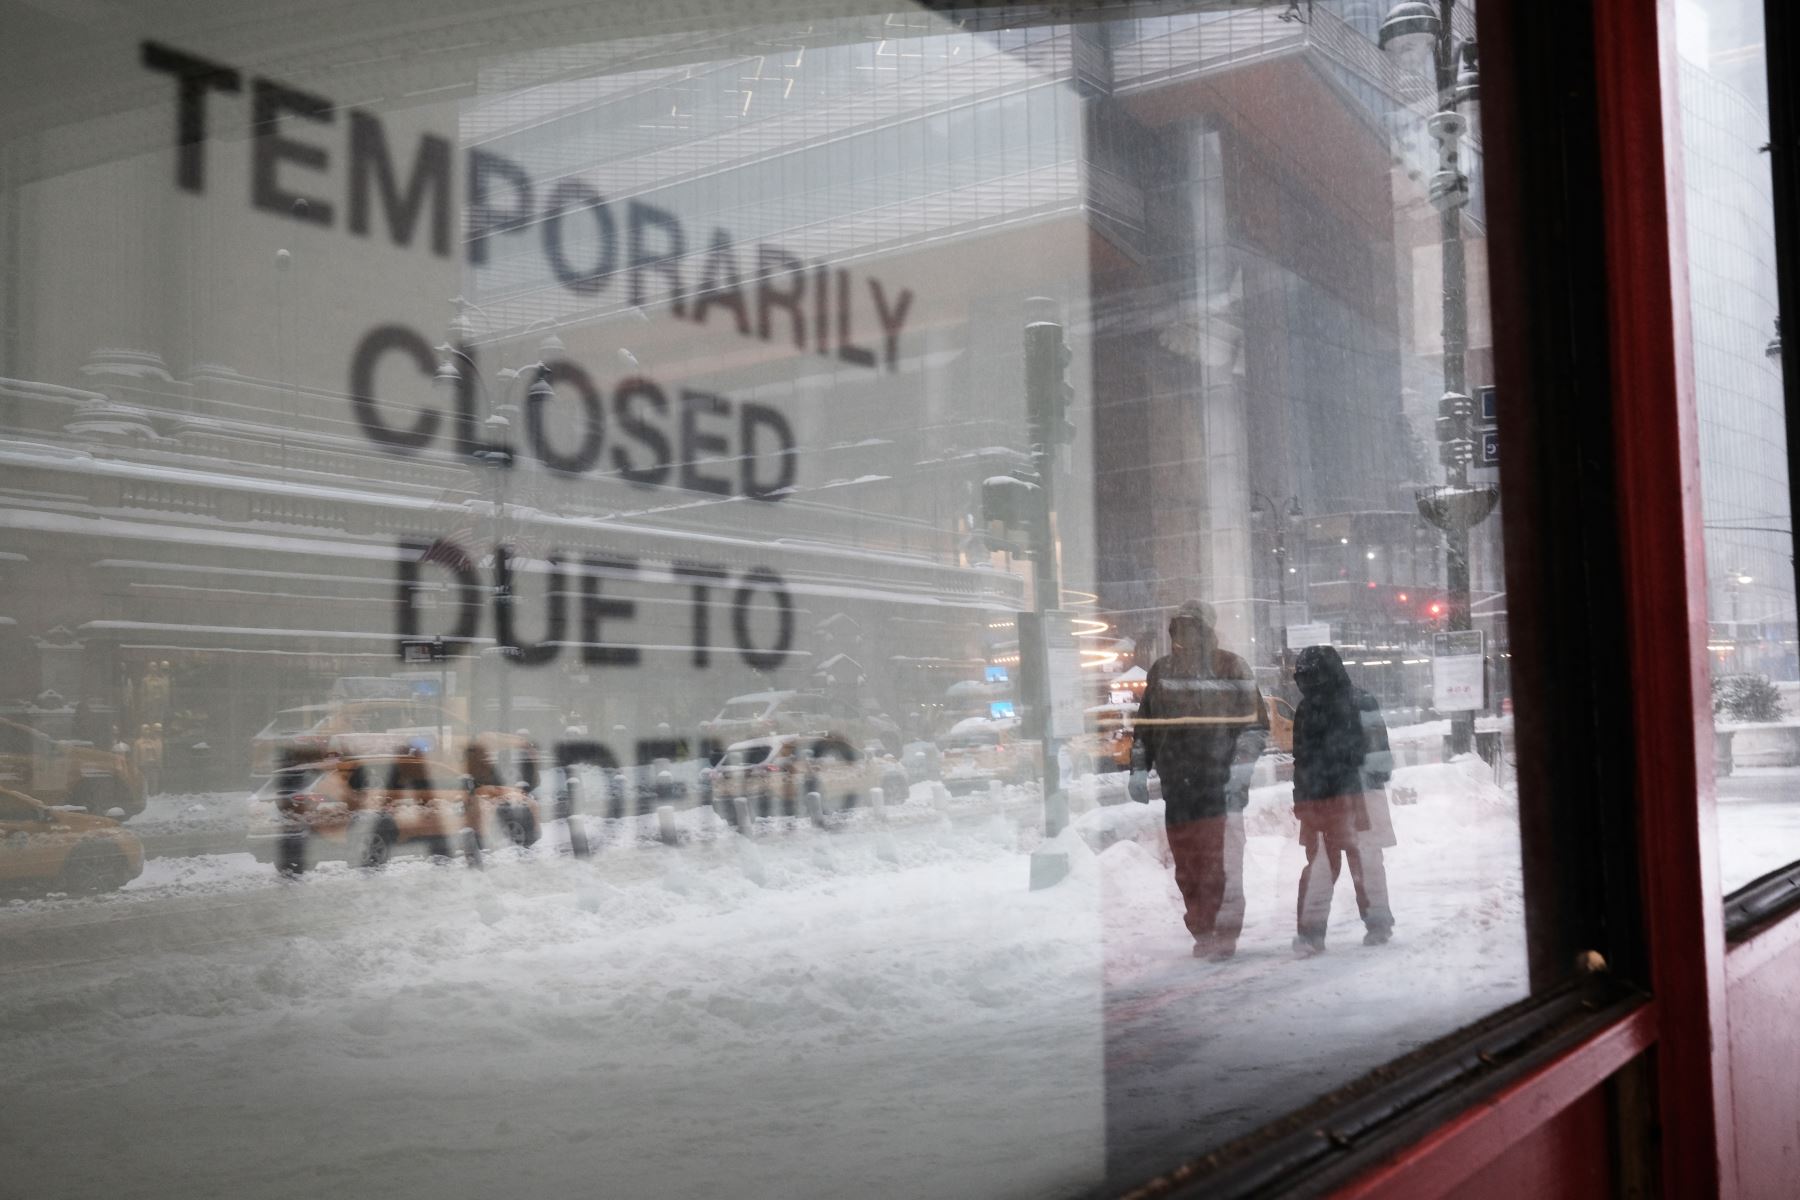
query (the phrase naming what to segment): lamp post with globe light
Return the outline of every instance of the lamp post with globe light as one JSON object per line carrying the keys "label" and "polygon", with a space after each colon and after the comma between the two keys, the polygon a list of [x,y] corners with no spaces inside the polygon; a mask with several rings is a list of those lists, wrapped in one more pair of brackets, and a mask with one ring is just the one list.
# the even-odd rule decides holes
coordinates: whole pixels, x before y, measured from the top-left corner
{"label": "lamp post with globe light", "polygon": [[[1465,359],[1468,335],[1467,285],[1461,215],[1469,200],[1469,178],[1461,167],[1462,144],[1471,124],[1463,109],[1473,109],[1479,100],[1476,42],[1457,39],[1454,32],[1455,0],[1404,0],[1392,6],[1377,35],[1380,48],[1406,54],[1427,54],[1438,109],[1425,123],[1437,146],[1437,167],[1429,182],[1429,196],[1440,215],[1443,391],[1437,424],[1445,485],[1418,489],[1416,500],[1421,515],[1445,535],[1446,627],[1453,632],[1472,629],[1468,531],[1491,513],[1499,497],[1493,485],[1470,485],[1468,471],[1475,454],[1474,402],[1468,393]],[[1468,752],[1473,745],[1474,711],[1453,714],[1449,749],[1454,755]]]}

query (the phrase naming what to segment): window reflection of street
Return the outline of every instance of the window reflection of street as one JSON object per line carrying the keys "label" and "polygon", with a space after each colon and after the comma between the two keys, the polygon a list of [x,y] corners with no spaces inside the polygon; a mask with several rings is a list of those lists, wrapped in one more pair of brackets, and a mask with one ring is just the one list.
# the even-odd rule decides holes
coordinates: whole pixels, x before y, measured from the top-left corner
{"label": "window reflection of street", "polygon": [[[150,29],[123,71],[158,88],[121,122],[130,166],[46,163],[14,225],[36,249],[17,288],[44,317],[6,330],[7,583],[19,583],[0,638],[25,679],[7,711],[41,724],[30,767],[39,798],[118,807],[145,856],[140,875],[98,896],[47,887],[0,911],[0,1053],[37,1097],[15,1137],[21,1176],[92,1195],[177,1177],[195,1194],[542,1194],[1057,1195],[1125,1181],[1223,1142],[1526,994],[1501,521],[1444,520],[1443,479],[1489,498],[1493,463],[1471,460],[1467,405],[1492,379],[1470,3],[1402,4],[1417,35],[1435,8],[1451,25],[1423,73],[1385,42],[1378,6],[1326,1],[1058,24],[1055,10],[930,11],[613,38],[601,11],[457,26],[412,77],[413,45],[355,6],[320,22],[371,56],[300,53],[282,16],[264,49],[177,79],[156,63],[222,43]],[[1172,877],[1161,773],[1132,778],[1142,702],[1173,611],[1213,611],[1238,684],[1267,697],[1267,735],[1233,763],[1245,925],[1232,959],[1196,956]],[[1295,962],[1297,652],[1328,645],[1382,716],[1392,759],[1367,784],[1392,806],[1393,943],[1362,945],[1348,885],[1333,909],[1329,954]],[[67,1153],[99,1094],[130,1137]],[[1467,633],[1459,694],[1434,686],[1436,634]],[[452,190],[472,185],[468,243],[451,236]],[[216,136],[183,140],[197,87]]]}

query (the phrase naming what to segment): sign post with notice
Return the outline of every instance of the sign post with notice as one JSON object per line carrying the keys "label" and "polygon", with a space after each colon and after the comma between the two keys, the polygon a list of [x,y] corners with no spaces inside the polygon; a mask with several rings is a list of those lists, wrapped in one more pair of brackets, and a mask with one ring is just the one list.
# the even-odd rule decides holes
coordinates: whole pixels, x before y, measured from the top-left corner
{"label": "sign post with notice", "polygon": [[1460,630],[1434,633],[1432,671],[1434,708],[1441,712],[1473,711],[1485,707],[1485,634],[1479,630]]}
{"label": "sign post with notice", "polygon": [[445,742],[444,707],[448,702],[448,652],[441,635],[428,638],[403,638],[400,643],[401,659],[407,665],[425,665],[436,663],[439,669],[439,691],[437,699],[438,729],[436,752],[440,755],[448,754]]}

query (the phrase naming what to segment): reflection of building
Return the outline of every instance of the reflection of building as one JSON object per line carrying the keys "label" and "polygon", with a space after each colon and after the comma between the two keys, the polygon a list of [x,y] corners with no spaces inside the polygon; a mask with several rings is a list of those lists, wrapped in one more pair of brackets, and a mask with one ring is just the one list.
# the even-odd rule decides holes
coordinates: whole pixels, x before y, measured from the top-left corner
{"label": "reflection of building", "polygon": [[[597,728],[691,727],[728,695],[768,684],[733,652],[732,586],[757,567],[776,572],[795,596],[797,631],[779,683],[806,683],[812,662],[855,657],[881,704],[903,709],[982,669],[1024,587],[978,544],[980,480],[1017,463],[1023,436],[1017,347],[1026,295],[1082,298],[1084,262],[1073,33],[1052,25],[992,38],[921,13],[915,29],[867,19],[758,30],[724,46],[710,33],[608,43],[543,51],[516,45],[462,62],[476,98],[386,114],[390,130],[454,131],[460,144],[516,158],[543,184],[574,170],[596,173],[610,196],[660,205],[695,230],[779,243],[808,262],[872,272],[917,294],[898,371],[889,372],[697,332],[661,311],[588,303],[544,276],[536,229],[496,239],[493,265],[466,278],[457,263],[383,251],[252,211],[220,186],[202,202],[173,192],[164,153],[41,176],[17,194],[39,242],[8,294],[31,298],[29,322],[9,321],[6,365],[4,390],[9,488],[9,691],[40,704],[80,701],[91,737],[128,721],[137,681],[167,661],[173,707],[231,755],[281,706],[321,698],[331,679],[393,669],[399,544],[448,537],[468,553],[482,590],[472,650],[492,650],[500,592],[489,547],[500,536],[513,548],[519,638],[562,638],[547,668],[492,671],[463,656],[452,669],[476,711],[567,713]],[[782,409],[797,436],[795,488],[769,504],[599,478],[571,483],[520,457],[512,469],[459,460],[442,445],[408,459],[379,453],[349,419],[343,363],[369,324],[393,321],[441,341],[457,294],[474,302],[447,327],[478,357],[481,428],[519,435],[529,374],[495,383],[493,372],[561,354],[612,385],[627,370],[653,377],[670,395],[697,388]],[[575,644],[587,587],[566,574],[553,597],[551,558],[626,562],[599,586],[635,608],[628,632],[605,640],[640,655],[636,669],[584,665]],[[455,627],[460,595],[442,570],[408,593],[425,626]],[[454,368],[436,392],[399,372],[378,379],[385,400],[450,409]],[[145,299],[171,270],[186,283],[179,321]],[[155,263],[139,257],[124,197],[159,232]],[[243,168],[243,145],[223,136],[208,145],[215,177]],[[93,273],[123,271],[115,303],[94,305]],[[839,646],[837,615],[851,614],[875,645]],[[53,656],[30,641],[56,624],[70,631]],[[366,96],[369,80],[329,78],[336,96]],[[756,636],[772,637],[765,605]],[[551,633],[559,599],[567,628]]]}
{"label": "reflection of building", "polygon": [[1777,312],[1776,275],[1764,78],[1759,57],[1740,67],[1726,53],[1715,70],[1712,55],[1739,45],[1733,29],[1711,28],[1698,5],[1681,5],[1680,86],[1682,150],[1689,186],[1686,208],[1692,312],[1693,364],[1699,431],[1713,669],[1720,674],[1755,672],[1785,679],[1799,678],[1785,417],[1780,364],[1764,355]]}
{"label": "reflection of building", "polygon": [[[1309,25],[1261,8],[1106,23],[1020,25],[992,34],[921,12],[907,26],[868,17],[714,34],[498,46],[429,65],[465,98],[383,112],[394,138],[432,131],[519,163],[540,191],[580,179],[614,205],[653,204],[683,224],[695,270],[718,229],[736,246],[777,245],[806,263],[878,278],[915,296],[896,370],[881,370],[682,320],[661,304],[630,305],[619,274],[593,295],[560,285],[546,265],[541,221],[493,238],[480,268],[246,209],[234,184],[194,197],[172,189],[163,141],[134,110],[81,144],[137,154],[20,184],[18,227],[39,231],[10,294],[32,302],[9,326],[0,418],[8,432],[10,657],[19,700],[39,697],[54,658],[96,737],[131,717],[123,697],[153,663],[169,662],[170,709],[231,756],[280,706],[320,698],[331,679],[394,666],[397,546],[405,539],[455,538],[490,591],[497,532],[513,547],[520,638],[550,637],[550,558],[620,560],[600,589],[637,606],[627,636],[639,666],[584,665],[578,653],[586,585],[563,578],[567,624],[549,666],[512,670],[502,708],[469,657],[456,667],[478,710],[568,712],[597,727],[692,726],[728,695],[770,683],[729,651],[731,579],[772,568],[796,595],[795,652],[776,682],[802,683],[811,664],[848,652],[883,705],[903,710],[932,701],[1003,650],[1025,581],[979,543],[981,480],[1019,465],[1026,438],[1019,347],[1026,297],[1052,296],[1072,328],[1081,431],[1059,521],[1066,586],[1094,591],[1111,626],[1131,634],[1160,628],[1162,611],[1194,594],[1219,604],[1229,641],[1272,663],[1278,581],[1250,514],[1250,489],[1301,499],[1310,530],[1295,531],[1296,605],[1374,660],[1411,645],[1402,595],[1437,586],[1441,558],[1415,527],[1410,488],[1431,475],[1403,398],[1423,344],[1396,276],[1395,202],[1423,204],[1394,169],[1392,103],[1405,81],[1375,50],[1363,6],[1321,4]],[[343,365],[360,338],[380,321],[467,343],[480,362],[479,414],[519,437],[531,363],[563,356],[610,389],[628,374],[780,409],[794,428],[799,466],[794,492],[771,504],[670,488],[643,491],[606,472],[574,481],[522,458],[504,477],[439,445],[414,458],[379,453],[351,421]],[[395,405],[451,407],[450,391],[393,366],[376,384]],[[450,629],[458,595],[426,569],[421,624]],[[208,149],[218,178],[242,181],[246,146],[222,135]],[[353,73],[309,78],[294,80],[357,101],[379,88]],[[870,643],[847,650],[816,631],[835,614],[850,613]],[[496,623],[486,591],[472,649],[492,648]],[[56,625],[70,632],[48,659],[35,646]],[[571,234],[570,257],[591,262],[598,246]],[[1374,559],[1335,562],[1345,537]],[[150,259],[133,219],[159,230]]]}
{"label": "reflection of building", "polygon": [[[1138,628],[1193,594],[1219,605],[1227,638],[1272,672],[1286,624],[1322,621],[1353,654],[1362,679],[1393,700],[1417,689],[1419,659],[1435,621],[1428,604],[1443,598],[1441,538],[1418,517],[1412,488],[1437,476],[1430,445],[1438,387],[1423,406],[1406,402],[1436,379],[1436,214],[1426,203],[1402,102],[1409,82],[1375,51],[1366,6],[1322,6],[1308,25],[1254,12],[1152,20],[1116,28],[1114,94],[1094,107],[1095,171],[1138,182],[1147,220],[1107,230],[1123,249],[1095,273],[1106,316],[1096,331],[1096,430],[1101,589],[1109,608],[1132,614]],[[1302,513],[1281,553],[1253,516],[1253,493],[1295,497]],[[1477,610],[1498,591],[1497,521],[1475,551]],[[1264,131],[1276,124],[1306,135],[1272,142]],[[1171,328],[1165,314],[1176,307],[1192,322]],[[1476,380],[1485,379],[1485,352],[1470,362]]]}

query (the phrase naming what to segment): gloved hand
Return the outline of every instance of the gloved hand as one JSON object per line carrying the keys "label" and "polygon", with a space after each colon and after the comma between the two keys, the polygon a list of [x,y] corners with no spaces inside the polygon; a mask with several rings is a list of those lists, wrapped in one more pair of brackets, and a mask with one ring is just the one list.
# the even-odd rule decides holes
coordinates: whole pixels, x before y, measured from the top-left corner
{"label": "gloved hand", "polygon": [[1236,762],[1231,765],[1228,782],[1225,790],[1228,806],[1240,811],[1246,805],[1255,762]]}
{"label": "gloved hand", "polygon": [[1147,804],[1150,798],[1148,788],[1148,771],[1143,769],[1135,769],[1131,771],[1128,786],[1128,794],[1132,800],[1141,804]]}

